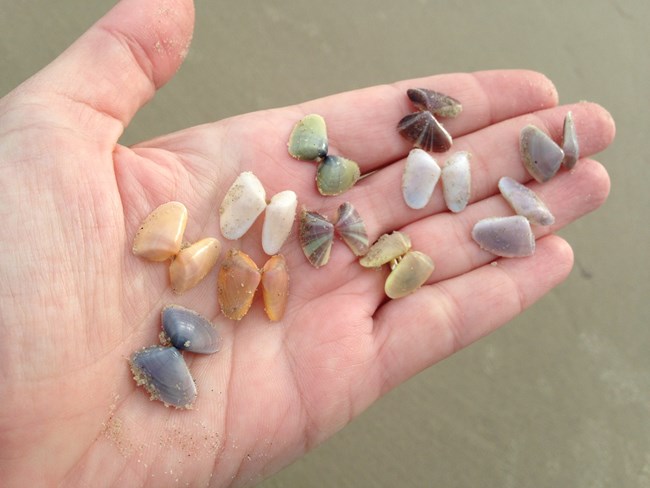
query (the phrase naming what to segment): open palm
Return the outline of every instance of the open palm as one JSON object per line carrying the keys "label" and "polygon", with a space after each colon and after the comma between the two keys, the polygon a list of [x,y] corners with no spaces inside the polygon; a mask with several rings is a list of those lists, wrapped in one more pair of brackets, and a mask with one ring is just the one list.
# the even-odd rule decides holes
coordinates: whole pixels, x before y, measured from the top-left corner
{"label": "open palm", "polygon": [[[0,169],[3,256],[0,261],[1,374],[0,467],[6,482],[28,487],[27,481],[102,484],[162,486],[176,482],[244,485],[275,472],[335,432],[392,387],[505,323],[565,278],[573,263],[569,245],[550,233],[601,205],[608,193],[609,179],[601,165],[585,157],[571,173],[563,171],[546,185],[530,184],[557,217],[553,228],[537,228],[537,253],[529,259],[496,260],[470,240],[471,226],[481,218],[512,213],[497,193],[497,180],[505,174],[524,182],[530,180],[518,157],[518,131],[529,122],[543,128],[558,140],[566,110],[573,110],[583,157],[604,149],[614,137],[613,121],[601,107],[585,103],[559,108],[553,85],[540,74],[518,71],[444,75],[351,92],[287,108],[256,113],[193,128],[127,148],[116,143],[134,113],[178,69],[191,35],[193,10],[189,0],[169,2],[124,0],[55,62],[0,101]],[[241,171],[254,171],[270,195],[289,188],[297,193],[300,205],[330,216],[342,201],[352,202],[366,222],[371,240],[398,228],[409,234],[416,249],[432,256],[437,266],[428,285],[406,298],[388,302],[382,290],[386,272],[361,268],[345,245],[335,242],[330,263],[318,270],[308,264],[293,233],[283,250],[291,273],[289,306],[281,323],[269,323],[258,296],[249,314],[240,323],[227,320],[218,312],[215,272],[182,297],[171,294],[165,265],[137,259],[130,252],[133,236],[143,218],[155,207],[171,199],[183,202],[189,210],[186,240],[217,236],[225,247],[244,249],[260,266],[264,263],[260,221],[238,242],[224,241],[219,234],[218,208],[228,187]],[[444,123],[455,139],[453,149],[472,152],[472,204],[461,214],[446,213],[439,189],[425,210],[409,210],[402,201],[400,181],[409,144],[395,132],[396,121],[411,110],[404,90],[418,85],[446,93],[463,102],[463,114]],[[225,339],[221,352],[211,356],[186,355],[199,395],[193,411],[174,410],[152,401],[132,380],[126,359],[135,349],[157,343],[160,310],[169,303],[179,303],[214,319]],[[320,197],[314,185],[315,165],[291,159],[285,146],[293,124],[307,113],[319,113],[327,120],[331,152],[356,160],[368,176],[341,197]]]}

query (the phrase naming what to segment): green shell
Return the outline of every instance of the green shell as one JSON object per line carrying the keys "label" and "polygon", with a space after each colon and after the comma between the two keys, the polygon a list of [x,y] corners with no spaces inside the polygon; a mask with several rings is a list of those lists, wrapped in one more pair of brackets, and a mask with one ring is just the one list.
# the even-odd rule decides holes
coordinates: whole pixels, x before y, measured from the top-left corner
{"label": "green shell", "polygon": [[316,179],[319,192],[323,195],[328,196],[338,195],[346,191],[353,186],[360,177],[360,170],[358,164],[351,160],[338,156],[330,155],[320,162],[318,166]]}
{"label": "green shell", "polygon": [[295,126],[290,136],[288,147],[289,152],[291,156],[297,159],[307,161],[317,161],[323,158],[327,155],[328,147],[328,141],[325,121],[322,116],[315,114],[310,114],[301,119]]}

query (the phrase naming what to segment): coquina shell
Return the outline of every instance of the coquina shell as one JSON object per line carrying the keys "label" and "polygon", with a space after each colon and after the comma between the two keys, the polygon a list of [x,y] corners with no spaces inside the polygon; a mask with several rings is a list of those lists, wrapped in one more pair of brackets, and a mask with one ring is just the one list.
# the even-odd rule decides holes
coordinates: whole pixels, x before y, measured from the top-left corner
{"label": "coquina shell", "polygon": [[466,151],[460,151],[451,155],[446,164],[442,170],[443,193],[446,204],[449,210],[455,213],[459,212],[465,209],[469,201],[471,192],[471,186],[470,153]]}
{"label": "coquina shell", "polygon": [[135,236],[132,251],[134,255],[153,261],[165,261],[178,253],[181,247],[183,235],[186,226],[188,215],[186,207],[181,202],[171,201],[159,206],[146,217]]}
{"label": "coquina shell", "polygon": [[462,106],[459,101],[447,95],[431,90],[424,88],[407,89],[407,94],[412,103],[420,110],[424,111],[428,111],[436,115],[444,117],[455,117],[459,115],[462,110]]}
{"label": "coquina shell", "polygon": [[408,207],[415,209],[421,209],[425,207],[430,200],[441,173],[441,170],[434,158],[422,149],[416,148],[411,150],[407,158],[402,180],[402,192],[404,200]]}
{"label": "coquina shell", "polygon": [[321,194],[327,196],[333,196],[338,195],[348,190],[357,182],[360,177],[360,169],[357,163],[349,159],[339,156],[329,155],[318,164],[316,180],[318,189]]}
{"label": "coquina shell", "polygon": [[369,250],[369,240],[365,224],[362,218],[353,205],[349,202],[345,202],[338,207],[336,220],[334,226],[335,231],[348,246],[356,256],[362,256]]}
{"label": "coquina shell", "polygon": [[411,247],[411,241],[408,235],[395,231],[390,234],[384,234],[372,245],[366,254],[360,260],[360,264],[365,267],[372,268],[379,267],[407,253]]}
{"label": "coquina shell", "polygon": [[233,240],[238,239],[246,233],[266,207],[266,193],[259,179],[251,172],[243,172],[235,180],[226,194],[220,208],[220,226],[222,234],[225,238]]}
{"label": "coquina shell", "polygon": [[422,286],[428,279],[431,275],[434,269],[434,264],[431,258],[425,254],[418,251],[408,251],[399,261],[389,275],[385,283],[385,293],[389,298],[394,299],[403,297],[413,292]]}
{"label": "coquina shell", "polygon": [[417,147],[429,152],[444,152],[450,149],[452,144],[452,137],[430,112],[425,111],[408,114],[400,120],[397,127],[398,132],[406,139],[410,141]]}
{"label": "coquina shell", "polygon": [[290,155],[296,159],[308,161],[316,161],[326,157],[328,150],[328,141],[325,121],[322,116],[315,114],[310,114],[301,119],[295,126],[290,136],[288,146]]}
{"label": "coquina shell", "polygon": [[318,268],[325,265],[329,260],[334,233],[334,225],[323,216],[315,212],[308,211],[303,209],[300,216],[299,238],[302,250],[308,260],[314,267]]}
{"label": "coquina shell", "polygon": [[565,117],[563,129],[563,144],[562,148],[564,152],[564,157],[562,164],[568,169],[572,169],[575,165],[579,157],[579,145],[575,125],[573,119],[572,112],[569,111]]}
{"label": "coquina shell", "polygon": [[288,297],[289,275],[286,260],[283,255],[275,255],[268,260],[262,269],[262,277],[261,281],[265,311],[271,321],[280,321],[284,315],[286,309]]}
{"label": "coquina shell", "polygon": [[274,195],[266,209],[262,233],[262,244],[265,254],[272,255],[277,254],[280,250],[290,234],[295,219],[297,204],[297,197],[294,191],[288,190]]}
{"label": "coquina shell", "polygon": [[476,223],[472,231],[472,237],[478,243],[481,248],[498,256],[507,257],[524,257],[532,255],[535,250],[535,238],[530,226],[529,220],[522,216],[515,216],[486,218]]}
{"label": "coquina shell", "polygon": [[221,251],[221,243],[215,238],[205,238],[187,247],[180,250],[170,265],[169,272],[172,291],[179,294],[185,292],[198,284],[212,269],[215,266]]}
{"label": "coquina shell", "polygon": [[165,339],[176,348],[180,350],[186,350],[190,352],[204,354],[211,354],[216,352],[220,349],[222,341],[219,333],[213,324],[200,314],[194,311],[178,305],[167,305],[161,313],[162,325]]}
{"label": "coquina shell", "polygon": [[261,275],[259,270],[253,261],[247,254],[235,249],[231,249],[224,260],[219,271],[218,278],[218,301],[224,315],[229,318],[235,320],[239,320],[245,316],[252,304],[254,296],[261,279]]}
{"label": "coquina shell", "polygon": [[499,180],[498,186],[501,193],[518,215],[524,216],[532,223],[540,225],[552,225],[555,221],[554,217],[548,208],[536,194],[532,190],[509,177],[505,176]]}
{"label": "coquina shell", "polygon": [[533,125],[528,125],[522,129],[520,136],[520,152],[524,165],[528,171],[538,182],[542,183],[551,179],[557,172],[564,158],[564,152],[548,135]]}

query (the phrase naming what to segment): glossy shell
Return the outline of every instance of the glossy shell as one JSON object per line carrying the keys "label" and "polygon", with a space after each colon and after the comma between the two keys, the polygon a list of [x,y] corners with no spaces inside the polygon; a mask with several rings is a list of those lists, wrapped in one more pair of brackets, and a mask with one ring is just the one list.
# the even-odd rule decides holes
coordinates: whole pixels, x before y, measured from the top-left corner
{"label": "glossy shell", "polygon": [[288,297],[289,277],[287,264],[283,255],[275,255],[268,260],[262,269],[262,278],[261,280],[265,312],[271,321],[277,321],[281,320],[285,313]]}
{"label": "glossy shell", "polygon": [[423,88],[407,89],[407,95],[411,101],[419,110],[428,111],[443,117],[455,117],[459,115],[462,110],[462,106],[459,101],[451,97],[435,91]]}
{"label": "glossy shell", "polygon": [[434,158],[422,149],[416,148],[411,150],[407,158],[402,180],[402,192],[404,200],[408,207],[415,209],[421,209],[425,207],[430,200],[441,173],[441,169]]}
{"label": "glossy shell", "polygon": [[552,178],[558,170],[564,157],[564,152],[548,135],[533,125],[528,125],[521,130],[520,137],[520,152],[524,165],[530,174],[540,183],[545,182]]}
{"label": "glossy shell", "polygon": [[338,207],[336,221],[334,225],[334,230],[339,236],[348,246],[356,256],[362,256],[369,250],[369,240],[365,224],[361,217],[352,204],[348,202],[345,202]]}
{"label": "glossy shell", "polygon": [[186,207],[180,202],[171,201],[161,205],[148,215],[135,235],[132,250],[134,255],[153,261],[165,261],[178,253],[181,247],[183,235],[186,226],[188,215]]}
{"label": "glossy shell", "polygon": [[576,131],[573,119],[572,112],[569,111],[566,115],[563,128],[563,144],[562,148],[564,152],[564,157],[562,164],[568,169],[572,169],[575,165],[579,157],[579,145]]}
{"label": "glossy shell", "polygon": [[261,280],[261,275],[256,265],[248,255],[236,249],[231,249],[224,260],[219,271],[218,278],[218,301],[224,315],[229,318],[235,320],[239,320],[245,316],[252,304],[255,292]]}
{"label": "glossy shell", "polygon": [[326,156],[328,151],[328,141],[325,121],[320,115],[314,114],[310,114],[301,119],[294,127],[290,136],[288,146],[289,154],[293,157],[300,160],[311,161],[320,160]]}
{"label": "glossy shell", "polygon": [[406,139],[410,141],[417,147],[429,152],[444,152],[450,149],[452,144],[452,137],[440,123],[435,118],[431,113],[426,111],[409,114],[400,120],[397,127],[398,132]]}
{"label": "glossy shell", "polygon": [[504,176],[499,180],[498,187],[501,193],[517,214],[525,217],[532,223],[540,225],[550,225],[554,223],[555,219],[548,208],[532,190],[509,177]]}
{"label": "glossy shell", "polygon": [[471,192],[471,180],[470,161],[471,155],[466,151],[460,151],[453,154],[448,160],[442,171],[443,195],[447,206],[449,210],[455,213],[459,212],[465,209],[469,201]]}
{"label": "glossy shell", "polygon": [[262,233],[262,245],[265,253],[269,255],[273,255],[279,252],[290,233],[295,219],[297,203],[297,196],[293,191],[287,190],[274,195],[266,209]]}
{"label": "glossy shell", "polygon": [[357,163],[349,159],[338,156],[329,155],[322,161],[318,164],[316,181],[318,190],[322,195],[329,196],[333,196],[338,195],[348,190],[357,182],[360,177],[360,169]]}
{"label": "glossy shell", "polygon": [[487,218],[476,223],[472,231],[472,237],[478,243],[481,248],[498,256],[507,257],[523,257],[532,255],[535,250],[535,238],[530,226],[529,222],[524,216],[515,216]]}
{"label": "glossy shell", "polygon": [[195,384],[181,353],[175,347],[152,346],[135,352],[130,359],[130,364],[134,379],[138,385],[146,388],[152,400],[160,400],[167,406],[173,406],[179,408],[191,408],[196,398],[197,392]]}
{"label": "glossy shell", "polygon": [[177,305],[169,305],[164,308],[161,314],[162,324],[165,339],[172,345],[180,350],[186,350],[193,353],[210,354],[217,352],[221,346],[221,338],[219,332],[206,318],[194,311]]}
{"label": "glossy shell", "polygon": [[402,256],[410,250],[411,246],[410,238],[405,234],[398,231],[395,231],[390,234],[384,234],[372,245],[365,256],[360,259],[360,264],[365,267],[372,268],[378,267]]}
{"label": "glossy shell", "polygon": [[215,238],[205,238],[181,250],[176,256],[170,265],[169,272],[172,291],[179,294],[183,293],[198,284],[211,270],[215,265],[220,254],[221,246],[220,242]]}
{"label": "glossy shell", "polygon": [[266,193],[259,179],[251,172],[243,172],[236,179],[228,190],[220,207],[220,226],[222,235],[227,239],[235,240],[243,236],[253,224],[257,218],[264,210],[266,206]]}
{"label": "glossy shell", "polygon": [[300,215],[299,238],[302,250],[308,260],[314,267],[318,268],[326,264],[329,259],[334,233],[334,225],[323,216],[315,212],[303,210]]}
{"label": "glossy shell", "polygon": [[403,297],[415,291],[423,285],[431,275],[434,269],[434,263],[430,257],[418,251],[408,251],[399,261],[392,270],[385,282],[385,293],[389,298],[394,299]]}

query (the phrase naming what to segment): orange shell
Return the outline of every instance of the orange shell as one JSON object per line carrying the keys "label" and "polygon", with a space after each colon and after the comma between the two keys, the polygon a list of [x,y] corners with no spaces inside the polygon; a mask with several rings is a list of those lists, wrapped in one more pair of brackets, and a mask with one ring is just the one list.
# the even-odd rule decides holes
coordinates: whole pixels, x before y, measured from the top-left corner
{"label": "orange shell", "polygon": [[271,257],[266,263],[262,270],[262,287],[265,311],[271,321],[277,321],[281,320],[285,312],[288,296],[288,292],[289,278],[287,265],[284,256],[279,254]]}
{"label": "orange shell", "polygon": [[250,257],[244,253],[236,249],[231,249],[228,253],[220,268],[218,276],[218,300],[222,311],[225,316],[234,320],[239,320],[246,315],[252,304],[255,292],[261,280],[261,275],[259,270],[256,265]]}
{"label": "orange shell", "polygon": [[221,250],[221,243],[215,238],[205,238],[187,247],[182,249],[177,255],[170,265],[169,272],[172,289],[175,293],[182,293],[198,284],[210,271],[215,266]]}

